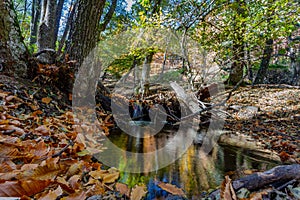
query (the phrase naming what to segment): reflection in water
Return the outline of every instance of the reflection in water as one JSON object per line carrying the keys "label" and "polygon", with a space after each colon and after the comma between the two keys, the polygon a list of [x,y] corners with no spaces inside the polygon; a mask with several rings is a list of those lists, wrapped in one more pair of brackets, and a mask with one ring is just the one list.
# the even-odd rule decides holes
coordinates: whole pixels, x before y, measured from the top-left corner
{"label": "reflection in water", "polygon": [[[157,186],[158,181],[170,183],[183,189],[186,193],[189,199],[201,199],[201,193],[209,189],[218,187],[223,179],[226,172],[245,169],[268,169],[275,166],[277,163],[270,161],[259,161],[257,156],[252,156],[251,153],[241,149],[225,146],[215,146],[210,154],[206,155],[200,151],[200,147],[196,145],[192,145],[188,149],[180,158],[170,165],[164,168],[148,173],[125,173],[121,171],[121,175],[120,182],[126,183],[131,187],[137,184],[142,183],[146,184],[148,189],[148,194],[146,199],[151,200],[159,197],[163,198],[170,195]],[[161,132],[156,135],[142,138],[137,133],[137,138],[123,133],[112,133],[109,139],[120,148],[132,152],[140,152],[138,153],[152,152],[163,147],[165,143],[173,137],[172,132]],[[124,164],[129,162],[124,154],[120,159],[119,166],[115,166],[120,170],[125,167]],[[145,169],[151,168],[153,164],[145,160],[139,160],[143,163],[142,167]]]}

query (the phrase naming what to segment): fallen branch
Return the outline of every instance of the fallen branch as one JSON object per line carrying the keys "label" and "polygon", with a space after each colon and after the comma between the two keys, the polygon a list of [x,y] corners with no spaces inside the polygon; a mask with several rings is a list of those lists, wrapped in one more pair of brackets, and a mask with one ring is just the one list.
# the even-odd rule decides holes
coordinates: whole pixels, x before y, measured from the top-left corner
{"label": "fallen branch", "polygon": [[[241,178],[232,182],[232,185],[235,191],[237,191],[242,188],[245,188],[251,191],[254,191],[270,185],[280,181],[281,182],[288,182],[295,179],[299,181],[300,179],[300,164],[295,164],[291,165],[283,165],[275,167],[269,170],[268,171],[255,173],[251,175]],[[209,196],[212,199],[216,199],[216,197],[220,194],[220,190],[218,189],[211,193]]]}
{"label": "fallen branch", "polygon": [[295,86],[284,84],[257,84],[252,86],[254,88],[260,87],[271,88],[289,89],[300,89],[300,86]]}

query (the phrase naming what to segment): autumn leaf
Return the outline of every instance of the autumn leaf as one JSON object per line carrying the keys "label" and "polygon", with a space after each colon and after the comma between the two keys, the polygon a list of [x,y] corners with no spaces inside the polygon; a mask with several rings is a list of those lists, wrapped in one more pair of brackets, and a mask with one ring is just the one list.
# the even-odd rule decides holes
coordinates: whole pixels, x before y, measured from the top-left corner
{"label": "autumn leaf", "polygon": [[124,195],[128,196],[128,198],[130,194],[130,190],[129,187],[125,184],[121,183],[117,182],[119,183],[116,183],[115,187],[117,191]]}
{"label": "autumn leaf", "polygon": [[46,104],[48,104],[53,100],[49,97],[44,97],[43,99],[42,97],[42,102]]}
{"label": "autumn leaf", "polygon": [[0,130],[4,130],[6,131],[10,130],[14,130],[13,133],[16,134],[21,135],[25,134],[25,131],[22,129],[13,125],[0,125]]}
{"label": "autumn leaf", "polygon": [[99,195],[103,195],[105,192],[105,187],[98,181],[96,182],[90,187],[86,193],[89,196]]}
{"label": "autumn leaf", "polygon": [[64,167],[57,163],[58,159],[50,158],[46,160],[46,161],[36,168],[26,171],[19,177],[20,179],[31,178],[37,180],[50,180],[48,179],[54,180],[57,175],[61,172],[63,171]]}
{"label": "autumn leaf", "polygon": [[68,196],[61,199],[63,200],[82,200],[86,199],[87,196],[85,191],[79,191],[79,192],[71,194]]}
{"label": "autumn leaf", "polygon": [[183,196],[185,196],[185,194],[182,189],[177,187],[174,185],[167,183],[160,182],[158,185],[159,187],[168,192],[174,195]]}
{"label": "autumn leaf", "polygon": [[140,200],[146,195],[147,191],[146,186],[144,185],[137,186],[137,185],[132,189],[130,197],[131,200]]}
{"label": "autumn leaf", "polygon": [[80,175],[73,175],[68,181],[69,185],[70,183],[71,188],[75,190],[78,189],[79,189],[80,185],[79,180],[80,182]]}
{"label": "autumn leaf", "polygon": [[29,196],[36,194],[42,191],[48,186],[52,183],[51,182],[50,180],[23,180],[21,181],[5,181],[4,183],[0,183],[0,196],[3,197],[20,197],[24,195]]}
{"label": "autumn leaf", "polygon": [[35,129],[35,134],[45,135],[49,135],[49,132],[50,134],[49,128],[48,128],[44,125],[42,125],[40,126]]}
{"label": "autumn leaf", "polygon": [[221,198],[228,200],[237,200],[237,198],[234,190],[232,184],[232,180],[228,177],[230,176],[225,176],[225,180],[223,182],[221,186]]}
{"label": "autumn leaf", "polygon": [[39,198],[39,200],[52,200],[57,199],[57,197],[63,194],[63,193],[62,189],[59,185],[56,190],[52,191],[51,189],[45,196]]}

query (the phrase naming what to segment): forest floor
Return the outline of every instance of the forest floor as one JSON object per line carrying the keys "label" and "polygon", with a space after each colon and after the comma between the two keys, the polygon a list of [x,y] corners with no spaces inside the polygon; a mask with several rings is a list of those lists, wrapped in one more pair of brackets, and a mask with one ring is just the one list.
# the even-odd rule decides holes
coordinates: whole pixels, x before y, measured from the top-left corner
{"label": "forest floor", "polygon": [[[84,199],[88,198],[93,199],[141,199],[147,193],[145,185],[138,185],[133,188],[128,188],[126,184],[118,183],[119,173],[115,168],[103,169],[100,163],[96,162],[86,149],[86,139],[74,130],[74,120],[71,110],[70,101],[67,95],[49,85],[45,87],[24,81],[20,82],[8,77],[0,75],[0,198],[5,196],[41,199]],[[270,149],[279,155],[283,163],[300,163],[300,129],[300,89],[293,88],[243,87],[236,91],[227,103],[227,111],[229,115],[224,128],[228,130],[251,136],[255,140],[261,141],[266,149]],[[102,123],[101,127],[107,135],[113,123],[106,113],[101,113]],[[180,188],[163,183],[160,187],[172,194],[182,194]]]}

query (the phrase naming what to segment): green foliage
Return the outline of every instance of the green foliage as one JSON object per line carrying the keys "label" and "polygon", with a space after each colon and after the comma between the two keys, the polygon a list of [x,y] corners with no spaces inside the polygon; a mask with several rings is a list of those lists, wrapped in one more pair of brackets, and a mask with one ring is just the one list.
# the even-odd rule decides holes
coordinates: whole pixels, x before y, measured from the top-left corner
{"label": "green foliage", "polygon": [[133,63],[134,57],[133,55],[130,54],[124,55],[119,58],[114,60],[112,64],[105,70],[114,76],[119,79],[120,78],[122,77],[122,74],[126,73],[131,67]]}

